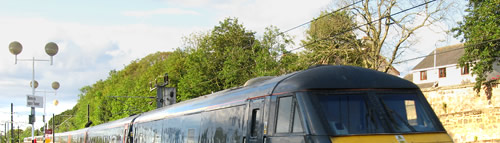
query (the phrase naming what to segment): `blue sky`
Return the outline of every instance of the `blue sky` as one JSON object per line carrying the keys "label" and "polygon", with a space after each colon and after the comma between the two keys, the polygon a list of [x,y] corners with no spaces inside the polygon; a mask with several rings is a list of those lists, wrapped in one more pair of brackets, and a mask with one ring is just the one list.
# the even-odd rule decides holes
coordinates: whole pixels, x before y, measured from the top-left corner
{"label": "blue sky", "polygon": [[[108,0],[104,1],[94,0],[79,1],[57,0],[0,0],[0,50],[0,75],[0,124],[9,119],[10,103],[14,103],[15,114],[14,119],[23,127],[27,121],[30,108],[26,106],[26,95],[32,93],[28,83],[31,79],[31,62],[20,62],[14,65],[14,56],[8,52],[8,44],[13,41],[19,41],[23,46],[23,52],[17,57],[23,59],[49,59],[42,49],[47,42],[56,42],[59,46],[59,52],[54,58],[54,66],[46,62],[37,62],[35,66],[36,79],[40,84],[38,91],[52,91],[49,85],[54,81],[58,81],[62,84],[56,95],[52,93],[47,93],[47,114],[58,113],[71,108],[76,104],[80,88],[107,77],[109,71],[114,69],[119,70],[132,61],[159,51],[171,51],[182,45],[182,37],[197,32],[205,32],[227,17],[237,17],[242,24],[248,29],[256,32],[260,36],[266,27],[273,25],[285,30],[303,23],[319,15],[320,11],[336,8],[336,4],[329,0],[170,0]],[[416,47],[426,47],[412,50],[401,59],[407,59],[428,54],[437,45],[445,45],[459,42],[444,33],[436,32],[435,27],[418,31]],[[307,27],[302,27],[287,33],[295,37],[296,43],[304,37],[303,33]],[[397,67],[399,71],[406,73],[419,61],[413,61]],[[461,19],[464,4],[460,4],[453,8],[459,12],[452,15],[452,19]],[[37,109],[37,128],[41,127],[43,109]],[[453,22],[435,24],[445,29],[449,29],[453,24]],[[60,104],[56,106],[50,103],[54,100],[59,100]],[[43,92],[37,92],[36,95],[43,95]]]}

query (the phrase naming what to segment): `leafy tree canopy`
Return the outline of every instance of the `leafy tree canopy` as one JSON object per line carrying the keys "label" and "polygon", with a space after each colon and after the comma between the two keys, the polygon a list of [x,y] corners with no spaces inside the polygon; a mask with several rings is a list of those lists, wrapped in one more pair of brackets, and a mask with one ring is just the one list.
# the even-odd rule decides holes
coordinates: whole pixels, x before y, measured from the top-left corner
{"label": "leafy tree canopy", "polygon": [[[282,74],[291,71],[298,58],[295,54],[286,52],[285,47],[292,44],[290,36],[280,34],[278,29],[272,26],[267,28],[263,36],[259,39],[253,31],[248,30],[234,18],[227,18],[209,32],[205,33],[196,33],[183,38],[184,45],[172,52],[158,52],[132,62],[123,69],[110,71],[107,79],[100,80],[93,84],[81,88],[78,102],[73,109],[66,111],[55,117],[56,133],[84,128],[89,118],[93,126],[155,109],[156,108],[155,91],[150,91],[150,82],[167,72],[169,76],[169,86],[177,88],[177,98],[179,102],[232,87],[240,86],[249,79],[258,76]],[[277,58],[282,53],[287,54]]]}
{"label": "leafy tree canopy", "polygon": [[467,14],[462,22],[458,22],[459,26],[453,29],[456,33],[456,37],[463,36],[462,42],[464,42],[465,49],[464,55],[459,60],[459,64],[461,67],[471,65],[472,69],[472,73],[477,75],[476,79],[475,90],[479,92],[482,84],[487,82],[491,79],[486,79],[488,73],[490,73],[493,69],[493,65],[498,63],[500,60],[500,40],[500,0],[469,0],[468,8],[466,10]]}

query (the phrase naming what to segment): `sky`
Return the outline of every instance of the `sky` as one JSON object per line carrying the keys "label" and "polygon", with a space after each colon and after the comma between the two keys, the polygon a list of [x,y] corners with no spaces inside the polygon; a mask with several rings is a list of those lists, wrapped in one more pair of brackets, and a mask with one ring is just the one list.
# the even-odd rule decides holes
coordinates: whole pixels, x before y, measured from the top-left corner
{"label": "sky", "polygon": [[[218,22],[228,17],[236,17],[248,29],[256,32],[259,37],[264,31],[265,27],[273,25],[283,30],[291,28],[306,22],[317,16],[324,10],[331,10],[337,7],[336,3],[330,0],[178,0],[94,0],[78,1],[56,0],[18,0],[14,1],[0,0],[0,126],[10,119],[10,103],[14,103],[14,123],[24,129],[27,125],[30,108],[26,106],[26,96],[32,92],[29,84],[32,77],[32,61],[19,61],[15,65],[15,56],[8,51],[8,45],[13,41],[19,41],[23,46],[23,51],[18,55],[18,59],[28,59],[47,60],[51,58],[44,51],[45,43],[54,42],[58,44],[60,50],[53,58],[53,65],[46,61],[35,61],[35,79],[40,83],[35,96],[46,96],[46,111],[47,115],[57,114],[72,108],[77,102],[80,87],[91,85],[97,81],[106,79],[110,70],[120,70],[132,61],[156,52],[172,51],[182,45],[182,38],[196,32],[205,32],[216,26]],[[423,28],[415,33],[415,44],[399,60],[427,55],[436,47],[459,43],[459,41],[443,31],[452,28],[463,16],[464,3],[453,5],[454,12],[450,13],[448,22],[437,23],[433,26]],[[405,76],[420,60],[415,60],[394,66]],[[307,25],[288,32],[297,43],[303,38]],[[36,128],[40,128],[42,124],[43,108],[36,108]],[[55,93],[51,86],[52,81],[58,81],[61,86]],[[51,103],[55,100],[60,101],[57,106]]]}

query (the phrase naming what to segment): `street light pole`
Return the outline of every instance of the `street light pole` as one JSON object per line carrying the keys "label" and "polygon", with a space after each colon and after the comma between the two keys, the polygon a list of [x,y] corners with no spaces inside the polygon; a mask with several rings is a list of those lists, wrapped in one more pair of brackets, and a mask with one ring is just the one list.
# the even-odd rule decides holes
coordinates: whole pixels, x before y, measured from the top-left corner
{"label": "street light pole", "polygon": [[[50,61],[51,66],[53,62],[53,58],[52,57],[57,54],[58,50],[58,47],[56,43],[52,42],[47,43],[45,46],[45,50],[47,54],[51,57],[50,60],[43,60],[35,59],[35,57],[34,57],[31,59],[18,59],[17,56],[19,54],[22,52],[22,47],[21,43],[17,42],[18,41],[14,41],[9,44],[9,51],[13,54],[15,55],[15,64],[17,64],[17,61],[31,61],[32,63],[32,82],[31,80],[32,86],[31,84],[32,90],[32,96],[35,96],[35,88],[37,87],[37,83],[35,80],[35,61]],[[32,106],[31,109],[31,115],[33,118],[34,119],[35,115],[36,115],[34,106]],[[31,136],[33,140],[34,137],[34,125],[35,119],[34,121],[33,119],[32,128],[32,132]]]}
{"label": "street light pole", "polygon": [[[32,81],[33,85],[31,86],[32,88],[32,95],[35,96],[35,87],[36,89],[35,84],[36,84],[35,81],[35,59],[33,56],[32,63]],[[33,117],[34,119],[36,114],[35,111],[35,107],[31,107],[31,114]],[[33,121],[32,126],[32,138],[34,138],[34,122],[36,121]]]}
{"label": "street light pole", "polygon": [[47,104],[46,103],[46,94],[49,93],[55,93],[53,94],[57,95],[57,92],[56,92],[59,87],[60,87],[60,83],[56,81],[55,80],[52,84],[52,88],[55,90],[51,92],[52,91],[36,91],[39,92],[43,92],[44,94],[44,98],[43,103],[44,101],[44,106],[43,123],[44,123],[43,128],[44,129],[43,134],[43,139],[45,140],[46,137],[45,130],[47,130],[48,126],[46,123],[46,108]]}

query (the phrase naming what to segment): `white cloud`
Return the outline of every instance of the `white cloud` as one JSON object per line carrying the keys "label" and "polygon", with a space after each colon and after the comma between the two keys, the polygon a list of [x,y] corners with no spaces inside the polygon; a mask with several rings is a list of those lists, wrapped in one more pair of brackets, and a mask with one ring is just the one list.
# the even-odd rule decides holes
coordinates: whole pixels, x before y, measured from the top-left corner
{"label": "white cloud", "polygon": [[[46,90],[51,91],[50,85],[53,81],[57,81],[61,83],[61,87],[57,92],[59,93],[53,98],[59,100],[61,104],[57,108],[49,109],[57,114],[72,107],[78,98],[79,90],[81,87],[95,83],[97,80],[106,78],[109,71],[114,69],[119,70],[134,60],[159,51],[171,51],[181,45],[181,36],[203,29],[196,27],[185,28],[153,26],[144,24],[130,25],[111,25],[105,26],[87,25],[69,22],[58,22],[40,18],[28,18],[0,17],[0,45],[4,45],[4,52],[0,52],[0,93],[0,98],[7,99],[0,101],[1,107],[5,107],[12,102],[15,106],[26,105],[25,95],[30,94],[29,82],[32,77],[32,62],[20,61],[14,65],[14,56],[7,51],[8,44],[12,41],[19,41],[24,47],[22,52],[18,57],[21,59],[30,59],[34,57],[38,59],[49,59],[43,49],[45,44],[50,41],[56,42],[59,47],[59,52],[54,58],[54,63],[51,67],[49,62],[36,62],[35,67],[36,79],[40,84],[38,91]],[[1,117],[7,114],[0,112]],[[39,108],[36,112],[40,112]],[[0,121],[5,120],[1,118]]]}
{"label": "white cloud", "polygon": [[[276,26],[283,31],[304,23],[319,15],[322,10],[329,10],[328,7],[332,0],[314,0],[310,1],[298,0],[174,0],[171,2],[189,7],[206,9],[210,9],[215,13],[216,17],[212,23],[216,25],[218,21],[222,21],[224,18],[231,17],[235,17],[249,30],[256,31],[258,35],[262,35],[266,27],[272,25]],[[307,26],[303,26],[287,33],[294,36],[296,45],[304,36],[304,32]]]}
{"label": "white cloud", "polygon": [[128,11],[122,12],[122,15],[126,16],[141,17],[149,17],[155,15],[199,15],[199,13],[195,11],[185,10],[177,8],[160,8],[160,9],[141,11]]}

